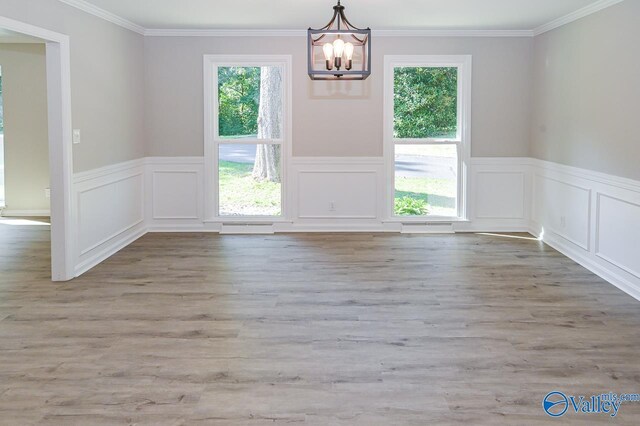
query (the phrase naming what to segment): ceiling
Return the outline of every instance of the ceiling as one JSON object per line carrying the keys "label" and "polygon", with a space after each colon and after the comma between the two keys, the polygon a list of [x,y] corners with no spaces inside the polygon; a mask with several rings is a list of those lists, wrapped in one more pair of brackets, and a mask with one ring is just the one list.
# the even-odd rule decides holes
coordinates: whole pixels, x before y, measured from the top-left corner
{"label": "ceiling", "polygon": [[[346,7],[347,16],[355,25],[380,30],[388,29],[399,30],[428,29],[443,30],[532,30],[578,10],[599,3],[604,0],[343,0],[342,4]],[[306,29],[310,26],[321,27],[329,20],[335,0],[85,0],[89,3],[147,29]]]}

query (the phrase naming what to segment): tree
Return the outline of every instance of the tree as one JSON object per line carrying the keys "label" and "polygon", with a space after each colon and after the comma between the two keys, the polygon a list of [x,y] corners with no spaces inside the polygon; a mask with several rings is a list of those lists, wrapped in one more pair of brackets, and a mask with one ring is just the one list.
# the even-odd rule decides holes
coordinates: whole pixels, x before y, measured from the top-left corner
{"label": "tree", "polygon": [[[282,77],[280,67],[262,67],[260,71],[260,92],[257,125],[259,139],[280,139],[282,134]],[[252,175],[255,180],[267,180],[273,182],[280,182],[280,145],[268,144],[258,144],[256,150],[256,156]]]}
{"label": "tree", "polygon": [[451,137],[455,136],[457,128],[457,68],[414,67],[396,68],[394,79],[394,136],[398,138],[432,138]]}
{"label": "tree", "polygon": [[220,67],[218,76],[219,86],[219,133],[222,137],[256,135],[257,131],[257,122],[260,84],[260,67]]}

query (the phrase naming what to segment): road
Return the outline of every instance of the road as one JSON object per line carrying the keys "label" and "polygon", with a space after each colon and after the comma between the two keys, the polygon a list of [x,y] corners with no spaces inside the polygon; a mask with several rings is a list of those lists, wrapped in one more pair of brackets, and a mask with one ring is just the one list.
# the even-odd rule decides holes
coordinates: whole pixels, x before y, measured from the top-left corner
{"label": "road", "polygon": [[[456,160],[452,158],[429,156],[400,155],[396,157],[396,168],[398,177],[421,177],[428,176],[432,178],[451,179],[455,179],[457,167]],[[222,144],[220,147],[220,159],[224,161],[230,161],[242,163],[254,163],[256,146],[251,144],[245,145]]]}

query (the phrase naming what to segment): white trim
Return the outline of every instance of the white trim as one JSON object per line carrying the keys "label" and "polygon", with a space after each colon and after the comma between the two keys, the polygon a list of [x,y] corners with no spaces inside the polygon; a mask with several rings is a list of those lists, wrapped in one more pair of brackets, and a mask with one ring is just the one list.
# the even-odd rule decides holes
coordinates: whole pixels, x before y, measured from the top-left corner
{"label": "white trim", "polygon": [[[292,97],[293,85],[292,62],[292,55],[203,55],[204,93],[204,143],[205,202],[204,215],[205,221],[226,221],[226,216],[219,216],[218,171],[218,149],[219,145],[233,142],[222,139],[218,136],[217,108],[218,102],[217,80],[218,76],[217,67],[232,66],[277,66],[283,69],[283,109],[282,113],[283,121],[283,139],[276,142],[281,145],[281,216],[243,216],[242,219],[246,221],[287,220],[291,217],[291,195],[290,168],[292,153],[293,120],[292,115],[293,106]],[[265,142],[257,140],[242,140],[248,144],[257,144]]]}
{"label": "white trim", "polygon": [[73,185],[72,181],[73,167],[72,144],[71,79],[70,41],[69,36],[32,25],[0,16],[0,27],[15,32],[46,40],[47,113],[48,117],[50,184],[52,197],[50,201],[51,217],[51,275],[53,281],[65,281],[74,278],[75,249],[77,229],[75,227],[75,206],[73,202]]}
{"label": "white trim", "polygon": [[496,165],[504,165],[511,166],[515,165],[530,166],[532,163],[532,159],[528,157],[471,157],[470,161],[471,165],[478,166],[483,165],[487,165],[491,166]]}
{"label": "white trim", "polygon": [[144,36],[146,31],[143,27],[132,22],[122,17],[98,7],[84,0],[59,0],[60,2],[83,11],[87,13],[124,28]]}
{"label": "white trim", "polygon": [[533,30],[477,30],[471,29],[465,30],[443,29],[439,30],[435,29],[414,29],[408,30],[393,29],[389,30],[373,30],[372,34],[376,36],[389,37],[533,37]]}
{"label": "white trim", "polygon": [[75,184],[81,183],[85,181],[95,179],[113,174],[118,172],[141,167],[145,164],[143,159],[136,159],[102,167],[86,171],[74,173],[73,180]]}
{"label": "white trim", "polygon": [[343,165],[347,164],[351,165],[355,164],[362,165],[384,165],[384,157],[292,157],[291,165]]}
{"label": "white trim", "polygon": [[[84,0],[58,0],[70,6],[147,37],[303,37],[307,35],[307,30],[291,29],[208,29],[146,28],[111,12],[98,7]],[[582,18],[619,3],[625,0],[601,0],[533,29],[515,30],[451,29],[391,29],[373,30],[371,35],[379,37],[512,37],[534,37]]]}
{"label": "white trim", "polygon": [[[537,223],[541,218],[535,217],[536,206],[532,203],[531,207],[532,217],[528,231],[539,237],[547,244],[633,297],[640,300],[640,277],[637,271],[632,270],[620,262],[600,252],[600,223],[601,219],[600,200],[604,197],[635,206],[640,208],[640,181],[615,176],[589,170],[531,158],[532,174],[576,188],[590,194],[589,199],[577,214],[587,215],[587,228],[582,231],[586,244],[582,244],[554,227],[549,223]],[[545,190],[534,185],[531,196],[532,201],[536,200],[539,191]],[[633,243],[626,242],[625,250],[634,250]],[[625,223],[619,225],[626,227],[638,225]],[[566,220],[573,220],[570,216]]]}
{"label": "white trim", "polygon": [[307,30],[291,29],[146,29],[144,35],[150,37],[292,37],[307,36]]}
{"label": "white trim", "polygon": [[12,210],[2,209],[0,216],[5,217],[50,217],[50,210]]}
{"label": "white trim", "polygon": [[604,194],[599,192],[596,194],[595,221],[596,230],[595,234],[594,251],[595,255],[616,267],[640,279],[640,274],[637,272],[617,261],[603,254],[600,249],[600,235],[599,226],[601,214],[601,198],[607,198],[636,207],[640,208],[640,204],[631,201],[627,199],[623,199],[622,197],[618,197],[608,194]]}
{"label": "white trim", "polygon": [[538,27],[532,31],[533,35],[536,36],[568,24],[585,17],[617,4],[625,0],[601,0],[577,10]]}
{"label": "white trim", "polygon": [[[383,142],[383,155],[386,167],[386,186],[384,206],[384,219],[390,221],[421,221],[428,220],[429,216],[410,218],[399,218],[394,215],[393,204],[395,189],[395,164],[394,160],[395,144],[404,142],[393,137],[394,93],[394,70],[396,66],[417,67],[458,67],[458,130],[457,141],[452,141],[448,143],[458,147],[458,167],[457,218],[448,218],[452,220],[461,219],[468,219],[470,215],[469,200],[471,145],[472,65],[472,55],[384,55]],[[428,144],[432,142],[426,138],[423,143]]]}
{"label": "white trim", "polygon": [[530,159],[532,165],[542,169],[558,172],[599,183],[615,186],[637,192],[640,192],[640,182],[636,180],[590,170],[547,161],[538,159]]}
{"label": "white trim", "polygon": [[551,247],[575,262],[579,264],[629,295],[640,301],[640,289],[635,285],[617,273],[613,269],[604,267],[597,263],[590,257],[589,252],[584,251],[570,244],[566,244],[562,238],[558,238],[556,235],[546,232],[541,237],[541,229],[540,225],[532,224],[529,232]]}
{"label": "white trim", "polygon": [[[75,275],[79,276],[101,263],[132,243],[143,236],[148,232],[145,226],[141,226],[138,224],[131,227],[119,234],[114,236],[106,246],[102,250],[98,251],[92,256],[81,262],[75,267]],[[126,231],[130,230],[135,229],[133,233],[127,233]]]}
{"label": "white trim", "polygon": [[143,160],[145,165],[182,165],[186,164],[195,165],[204,165],[204,157],[200,156],[201,157],[192,156],[194,157],[145,157]]}
{"label": "white trim", "polygon": [[[150,37],[307,37],[307,31],[296,29],[145,29],[144,35]],[[373,29],[371,35],[379,37],[534,37],[533,30],[463,30],[445,29],[441,30],[427,29],[397,29],[377,30]]]}

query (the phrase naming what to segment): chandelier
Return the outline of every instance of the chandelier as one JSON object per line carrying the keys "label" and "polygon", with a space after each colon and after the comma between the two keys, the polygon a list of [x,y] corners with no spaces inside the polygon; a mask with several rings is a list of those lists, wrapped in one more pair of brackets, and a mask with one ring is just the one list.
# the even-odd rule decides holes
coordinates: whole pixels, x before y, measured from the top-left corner
{"label": "chandelier", "polygon": [[370,75],[371,59],[370,28],[363,29],[353,26],[346,17],[344,12],[345,8],[339,1],[333,8],[335,14],[327,25],[319,29],[308,28],[308,75],[313,80],[364,80]]}

